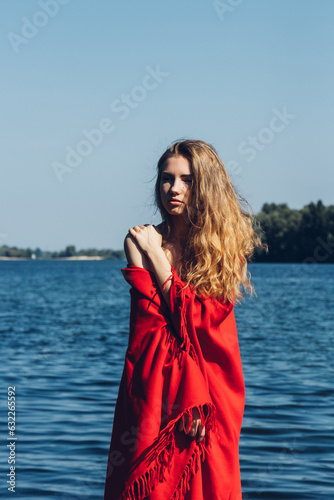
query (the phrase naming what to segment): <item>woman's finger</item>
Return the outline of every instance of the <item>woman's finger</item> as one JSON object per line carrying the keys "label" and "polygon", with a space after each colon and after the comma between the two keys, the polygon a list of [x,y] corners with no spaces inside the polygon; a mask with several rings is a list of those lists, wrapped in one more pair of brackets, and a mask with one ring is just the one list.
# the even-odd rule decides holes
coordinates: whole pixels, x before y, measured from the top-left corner
{"label": "woman's finger", "polygon": [[198,427],[197,438],[197,443],[198,443],[202,442],[205,436],[205,427],[202,428],[202,423],[200,423]]}
{"label": "woman's finger", "polygon": [[205,427],[202,427],[202,424],[201,419],[193,419],[192,422],[190,429],[188,433],[188,418],[186,414],[184,417],[184,426],[183,424],[183,420],[182,418],[178,421],[177,430],[182,432],[183,431],[191,437],[195,437],[196,436],[197,443],[198,443],[202,442],[205,436]]}
{"label": "woman's finger", "polygon": [[191,437],[195,437],[197,433],[197,431],[199,424],[202,421],[195,419],[197,420],[193,420],[192,423],[191,429],[189,433],[189,434]]}

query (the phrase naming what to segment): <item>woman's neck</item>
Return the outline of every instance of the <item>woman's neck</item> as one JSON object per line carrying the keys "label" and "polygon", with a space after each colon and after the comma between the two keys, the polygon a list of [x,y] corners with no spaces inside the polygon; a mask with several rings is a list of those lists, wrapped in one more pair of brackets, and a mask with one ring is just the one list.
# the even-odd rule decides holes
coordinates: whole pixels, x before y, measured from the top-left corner
{"label": "woman's neck", "polygon": [[188,221],[186,220],[182,217],[180,217],[172,219],[171,224],[171,231],[170,233],[171,241],[175,242],[179,242],[182,244],[184,244],[188,237],[189,231],[189,226],[190,228]]}

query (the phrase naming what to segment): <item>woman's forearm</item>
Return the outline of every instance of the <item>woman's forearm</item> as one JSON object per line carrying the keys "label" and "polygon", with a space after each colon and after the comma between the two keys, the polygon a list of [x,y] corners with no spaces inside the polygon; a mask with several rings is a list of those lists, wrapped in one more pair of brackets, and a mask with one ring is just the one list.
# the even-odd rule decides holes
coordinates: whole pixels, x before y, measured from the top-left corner
{"label": "woman's forearm", "polygon": [[150,261],[158,283],[162,293],[169,308],[170,308],[170,294],[171,282],[169,279],[163,291],[163,286],[166,281],[172,274],[171,266],[162,248],[154,248],[148,251],[147,255]]}

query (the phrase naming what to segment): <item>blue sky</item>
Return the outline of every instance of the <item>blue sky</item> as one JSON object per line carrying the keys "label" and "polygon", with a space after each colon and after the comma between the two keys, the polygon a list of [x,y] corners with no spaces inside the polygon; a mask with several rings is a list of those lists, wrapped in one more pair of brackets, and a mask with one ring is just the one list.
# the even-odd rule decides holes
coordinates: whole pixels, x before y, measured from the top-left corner
{"label": "blue sky", "polygon": [[161,222],[152,204],[157,160],[172,140],[188,138],[202,139],[214,145],[226,166],[235,186],[257,213],[265,202],[288,203],[291,208],[299,208],[320,198],[326,205],[333,204],[334,170],[332,164],[334,61],[333,2],[324,0],[249,0],[141,2],[129,0],[124,2],[81,0],[2,0],[0,8],[1,94],[1,147],[0,244],[57,250],[73,243],[78,248],[121,248],[129,227],[140,224]]}

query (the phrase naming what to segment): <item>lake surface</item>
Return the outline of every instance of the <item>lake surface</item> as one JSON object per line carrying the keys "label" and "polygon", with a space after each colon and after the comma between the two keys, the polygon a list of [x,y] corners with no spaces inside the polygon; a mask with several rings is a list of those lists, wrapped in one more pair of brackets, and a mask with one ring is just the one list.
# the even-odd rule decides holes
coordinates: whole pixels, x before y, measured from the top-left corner
{"label": "lake surface", "polygon": [[[1,485],[0,496],[4,498],[85,500],[102,499],[114,409],[127,345],[130,304],[129,287],[119,270],[127,265],[125,261],[17,261],[0,263],[1,407],[2,422],[0,458]],[[247,298],[235,311],[246,389],[246,404],[240,442],[240,456],[243,499],[290,499],[334,499],[334,265],[276,264],[251,264],[249,267],[257,293],[257,298]],[[7,386],[16,386],[16,494],[8,492],[6,483],[8,474]]]}

